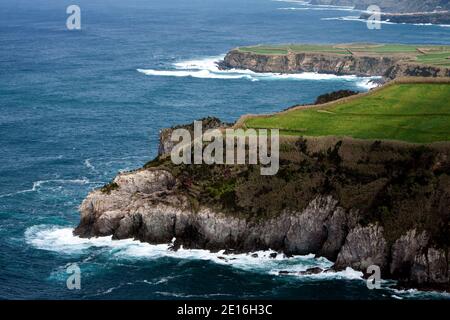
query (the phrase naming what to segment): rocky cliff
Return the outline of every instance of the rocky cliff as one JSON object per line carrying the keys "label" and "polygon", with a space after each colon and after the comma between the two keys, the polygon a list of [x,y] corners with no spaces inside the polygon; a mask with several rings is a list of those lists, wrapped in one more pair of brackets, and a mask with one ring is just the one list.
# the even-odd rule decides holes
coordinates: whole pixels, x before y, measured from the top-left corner
{"label": "rocky cliff", "polygon": [[365,272],[367,267],[374,264],[380,266],[384,276],[400,280],[403,285],[450,290],[448,247],[450,243],[450,148],[448,144],[437,144],[422,146],[401,143],[329,138],[283,138],[280,148],[280,172],[274,176],[261,176],[257,165],[214,166],[202,165],[173,165],[166,155],[162,155],[139,170],[120,174],[109,184],[90,193],[81,206],[81,221],[74,234],[84,237],[113,235],[113,239],[134,238],[151,243],[167,243],[176,238],[174,246],[215,250],[224,249],[245,252],[269,248],[288,254],[305,254],[314,253],[336,262],[333,269],[339,270],[349,266]]}
{"label": "rocky cliff", "polygon": [[327,73],[342,75],[375,76],[383,76],[389,79],[408,76],[422,76],[441,77],[450,76],[450,68],[409,63],[404,62],[402,57],[397,56],[351,55],[310,52],[298,53],[291,52],[287,54],[259,54],[236,49],[229,52],[219,66],[224,69],[247,69],[257,72],[292,73],[308,72]]}

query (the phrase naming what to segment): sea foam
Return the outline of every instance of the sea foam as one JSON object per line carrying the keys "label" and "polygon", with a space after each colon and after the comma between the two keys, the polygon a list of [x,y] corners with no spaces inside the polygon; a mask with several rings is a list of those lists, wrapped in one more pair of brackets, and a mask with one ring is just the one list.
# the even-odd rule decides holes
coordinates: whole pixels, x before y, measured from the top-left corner
{"label": "sea foam", "polygon": [[224,251],[214,252],[198,249],[186,249],[182,247],[176,251],[172,249],[174,238],[171,243],[154,245],[131,239],[119,240],[112,240],[112,236],[87,239],[74,236],[72,228],[47,225],[37,225],[27,229],[25,233],[25,239],[28,244],[38,249],[50,251],[66,255],[75,255],[79,256],[99,248],[106,249],[111,259],[135,260],[139,259],[152,260],[167,257],[178,259],[203,260],[244,270],[280,276],[280,271],[287,271],[291,277],[303,277],[311,279],[342,279],[361,280],[363,274],[350,268],[340,272],[331,272],[308,275],[300,275],[299,273],[313,267],[319,267],[325,270],[332,266],[332,262],[324,258],[316,258],[313,254],[301,256],[288,257],[272,250],[235,254],[225,254]]}
{"label": "sea foam", "polygon": [[269,73],[259,73],[243,69],[237,69],[223,70],[219,69],[218,64],[224,58],[224,54],[220,56],[189,60],[177,62],[171,65],[172,69],[168,70],[137,69],[137,71],[149,76],[187,77],[207,79],[244,79],[252,81],[276,81],[280,80],[289,81],[315,81],[344,81],[356,83],[357,86],[367,90],[377,86],[377,84],[370,81],[380,77],[359,77],[351,75],[337,76],[339,75],[308,72],[293,74]]}

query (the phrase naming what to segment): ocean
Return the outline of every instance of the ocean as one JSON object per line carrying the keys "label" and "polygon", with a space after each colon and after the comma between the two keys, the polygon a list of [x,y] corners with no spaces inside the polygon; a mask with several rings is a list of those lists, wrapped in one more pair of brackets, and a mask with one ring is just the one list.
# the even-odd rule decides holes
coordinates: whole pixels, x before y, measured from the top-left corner
{"label": "ocean", "polygon": [[[235,121],[245,113],[270,113],[296,104],[313,102],[318,95],[341,89],[365,91],[371,88],[370,78],[340,77],[310,73],[293,75],[257,74],[243,70],[219,71],[215,64],[229,50],[238,46],[268,43],[338,43],[361,42],[450,44],[450,26],[383,24],[381,30],[369,30],[364,22],[357,20],[359,13],[347,8],[313,7],[298,1],[244,0],[73,0],[1,0],[0,7],[0,299],[449,299],[450,295],[412,290],[394,290],[392,282],[384,281],[380,290],[369,290],[360,273],[350,269],[338,273],[306,276],[278,275],[280,270],[301,271],[313,266],[330,267],[332,262],[312,255],[270,258],[270,251],[230,256],[199,250],[169,251],[169,244],[151,245],[131,240],[113,241],[109,238],[81,239],[73,236],[72,231],[79,221],[78,207],[89,191],[110,181],[120,171],[138,168],[157,155],[159,129],[188,122],[207,116],[215,116],[225,121]],[[81,30],[66,30],[66,7],[75,3],[81,8]],[[81,290],[67,289],[67,266],[77,263],[81,271]]]}

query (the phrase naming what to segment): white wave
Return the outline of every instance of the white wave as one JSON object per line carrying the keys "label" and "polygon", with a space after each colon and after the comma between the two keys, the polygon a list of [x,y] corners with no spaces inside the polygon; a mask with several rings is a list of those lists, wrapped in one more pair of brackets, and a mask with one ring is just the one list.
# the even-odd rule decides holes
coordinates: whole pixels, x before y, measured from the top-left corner
{"label": "white wave", "polygon": [[295,0],[271,0],[275,2],[291,3],[299,6],[298,7],[284,8],[279,8],[277,9],[298,10],[325,10],[344,11],[360,11],[362,10],[358,10],[353,6],[347,6],[325,5],[316,5],[310,4],[310,2]]}
{"label": "white wave", "polygon": [[326,7],[316,6],[314,7],[288,7],[276,8],[279,10],[283,10],[302,11],[360,11],[353,8],[339,7]]}
{"label": "white wave", "polygon": [[137,71],[146,75],[153,76],[188,77],[207,79],[244,79],[252,81],[294,80],[301,81],[308,80],[331,81],[349,81],[354,82],[359,86],[365,89],[370,89],[374,85],[368,85],[369,81],[380,77],[339,76],[332,74],[327,74],[308,72],[293,74],[267,73],[259,73],[249,70],[241,69],[219,70],[218,63],[224,58],[224,54],[219,56],[178,62],[173,64],[173,70],[136,69]]}
{"label": "white wave", "polygon": [[[321,20],[330,20],[347,21],[354,21],[367,23],[368,21],[367,19],[363,19],[358,16],[345,16],[343,17],[337,17],[325,18],[321,18]],[[383,24],[396,24],[388,21],[387,21],[381,21],[378,23]]]}
{"label": "white wave", "polygon": [[84,165],[89,169],[94,172],[98,172],[95,167],[93,164],[92,166],[91,159],[87,159],[84,161]]}
{"label": "white wave", "polygon": [[101,184],[101,182],[92,182],[88,179],[84,177],[81,179],[59,179],[41,180],[33,182],[32,187],[31,189],[20,190],[15,192],[0,195],[0,198],[9,197],[11,197],[20,194],[32,192],[35,192],[44,185],[49,184],[59,184],[57,185],[66,184],[76,184],[80,185],[87,184]]}
{"label": "white wave", "polygon": [[[110,257],[114,259],[145,259],[150,260],[167,257],[182,259],[210,261],[217,264],[226,265],[248,271],[277,275],[282,271],[288,271],[294,275],[313,267],[319,267],[323,269],[329,269],[333,263],[324,258],[316,258],[313,254],[302,256],[287,257],[271,250],[239,254],[225,254],[224,251],[212,252],[206,250],[181,248],[176,251],[171,250],[173,243],[164,244],[154,245],[130,239],[122,240],[112,240],[112,236],[86,239],[72,235],[73,229],[57,226],[39,225],[28,228],[25,232],[25,239],[28,244],[38,249],[56,252],[69,255],[79,255],[85,253],[88,249],[103,248],[109,251]],[[313,279],[337,278],[342,279],[362,279],[362,273],[349,269],[339,272],[334,272],[303,276],[298,276]]]}
{"label": "white wave", "polygon": [[[316,258],[313,254],[289,257],[271,250],[254,252],[246,254],[224,254],[224,251],[212,252],[205,250],[194,249],[190,250],[182,248],[176,251],[170,250],[175,239],[172,239],[172,243],[156,245],[145,243],[130,239],[122,240],[112,240],[112,236],[86,239],[72,235],[73,229],[59,226],[38,225],[28,228],[25,232],[25,239],[28,244],[38,249],[56,252],[60,254],[71,255],[81,255],[90,249],[103,248],[107,250],[110,258],[115,259],[134,260],[138,259],[151,260],[167,257],[178,259],[210,261],[217,264],[226,265],[243,270],[268,274],[283,277],[290,277],[303,279],[308,281],[342,279],[348,280],[363,281],[363,273],[350,268],[337,272],[323,272],[318,274],[300,275],[301,272],[313,267],[318,267],[324,270],[328,269],[332,266],[332,262],[324,258]],[[396,281],[383,281],[383,288],[392,292],[391,297],[398,299],[406,298],[419,299],[450,299],[450,294],[438,292],[426,292],[413,289],[405,290],[399,290],[392,287]],[[288,271],[288,276],[281,272],[282,271]],[[90,256],[83,261],[92,260]]]}
{"label": "white wave", "polygon": [[[376,79],[377,77],[373,77],[373,78],[362,80],[358,82],[358,86],[362,88],[363,88],[368,91],[369,90],[377,87],[380,86],[380,83],[375,82],[374,79]],[[379,78],[377,79],[381,79],[381,77],[378,77]]]}
{"label": "white wave", "polygon": [[[384,21],[379,21],[380,24],[393,25],[405,25],[426,26],[431,26],[446,27],[450,27],[450,25],[442,24],[422,23],[412,23],[414,24],[408,23],[398,23],[392,22],[388,20],[382,20]],[[328,20],[349,21],[354,21],[366,23],[369,21],[367,19],[363,19],[358,16],[345,16],[343,17],[342,17],[321,18],[321,20]]]}
{"label": "white wave", "polygon": [[401,298],[418,299],[450,299],[450,293],[433,291],[422,291],[415,289],[409,289],[399,290],[401,289],[388,288],[395,293],[391,296],[393,297],[403,299]]}

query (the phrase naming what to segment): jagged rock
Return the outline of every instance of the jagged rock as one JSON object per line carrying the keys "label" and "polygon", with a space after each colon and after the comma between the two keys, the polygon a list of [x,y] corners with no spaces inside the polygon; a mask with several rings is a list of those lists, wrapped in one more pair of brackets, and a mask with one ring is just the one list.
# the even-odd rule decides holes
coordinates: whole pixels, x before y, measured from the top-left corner
{"label": "jagged rock", "polygon": [[277,273],[280,275],[310,275],[319,274],[325,271],[322,268],[318,267],[317,267],[308,268],[308,269],[304,271],[298,271],[300,272],[294,271],[296,272],[292,271],[282,270]]}
{"label": "jagged rock", "polygon": [[318,255],[325,257],[331,261],[335,261],[339,252],[344,244],[346,237],[350,229],[356,225],[357,217],[357,213],[353,212],[348,213],[338,206],[335,211],[331,217],[324,223],[326,234],[326,240],[323,245],[321,249],[318,251]]}
{"label": "jagged rock", "polygon": [[[301,141],[297,162],[305,164],[306,175],[298,175],[291,188],[298,188],[302,192],[296,194],[300,202],[285,202],[293,200],[289,189],[277,189],[277,194],[261,192],[260,185],[273,187],[272,181],[284,187],[290,182],[278,176],[266,181],[257,177],[255,183],[246,185],[255,189],[239,189],[241,193],[231,200],[238,202],[237,196],[244,196],[247,203],[238,203],[252,209],[259,207],[258,211],[226,211],[216,201],[205,200],[208,190],[205,186],[214,187],[219,168],[198,168],[201,172],[196,189],[185,186],[183,179],[192,177],[196,168],[171,167],[168,160],[155,166],[120,174],[108,185],[89,194],[80,206],[81,220],[74,233],[82,237],[90,237],[112,235],[114,239],[133,238],[155,244],[170,243],[175,251],[178,247],[207,249],[213,251],[225,250],[225,254],[271,249],[287,256],[312,253],[336,261],[334,269],[339,270],[349,267],[365,272],[369,265],[380,265],[383,275],[403,280],[405,286],[417,285],[423,287],[439,285],[450,289],[448,275],[448,256],[445,250],[445,240],[448,235],[440,226],[445,226],[449,203],[448,152],[445,146],[428,147],[421,151],[422,156],[427,155],[432,161],[412,163],[405,161],[418,154],[414,146],[384,142],[351,142],[322,139]],[[384,192],[393,172],[402,172],[403,166],[415,173],[417,168],[435,177],[426,194],[419,193],[420,200],[430,205],[416,209],[416,194],[412,199],[402,198],[403,203],[396,200],[406,214],[400,216],[399,211],[387,211],[388,217],[394,214],[413,225],[414,229],[401,229],[403,236],[396,239],[398,229],[405,225],[384,224],[385,230],[381,226],[382,219],[371,211],[378,196]],[[312,163],[320,154],[322,159],[320,170],[327,170],[327,174],[356,184],[344,192],[339,191],[340,184],[328,195],[322,185],[322,180],[306,180],[315,173],[320,178],[317,168],[305,162],[306,156]],[[422,225],[434,240],[431,247],[426,233],[421,232],[416,221],[424,220],[432,224]],[[239,177],[247,183],[250,178],[248,171],[235,171],[235,177]],[[288,205],[275,206],[276,210],[264,212],[264,205],[274,205],[277,201]],[[306,183],[310,183],[314,188],[312,192],[307,192]],[[386,172],[385,163],[390,163],[392,171]],[[267,193],[273,203],[264,202]],[[393,243],[388,245],[384,234]],[[364,221],[372,221],[367,225],[360,225]],[[222,190],[222,184],[213,191]],[[288,163],[297,170],[293,162]]]}
{"label": "jagged rock", "polygon": [[[182,245],[189,248],[203,248],[212,250],[233,249],[246,252],[264,249],[280,250],[292,254],[304,254],[320,252],[324,243],[328,243],[325,251],[334,254],[339,248],[330,244],[336,238],[343,239],[348,226],[340,225],[348,222],[341,218],[344,211],[331,196],[318,196],[302,212],[286,212],[275,218],[261,221],[227,215],[209,208],[203,207],[196,212],[192,210],[185,196],[170,192],[175,182],[173,176],[165,170],[147,169],[119,175],[114,181],[118,187],[109,192],[93,191],[81,204],[81,221],[74,234],[86,237],[105,235],[113,235],[116,239],[135,238],[151,243],[166,243],[175,237],[177,245]],[[342,230],[337,234],[331,234],[328,242],[327,227],[331,230]]]}
{"label": "jagged rock", "polygon": [[342,270],[349,266],[357,270],[366,271],[369,266],[376,265],[381,268],[382,273],[388,273],[387,269],[388,259],[388,250],[387,243],[383,235],[383,228],[377,225],[371,225],[367,226],[358,226],[351,230],[347,237],[344,245],[338,255],[335,265],[335,269]]}
{"label": "jagged rock", "polygon": [[345,6],[354,7],[361,10],[367,10],[368,7],[372,5],[378,5],[383,12],[399,13],[416,12],[431,12],[435,10],[446,9],[450,9],[450,4],[448,1],[436,0],[311,0],[310,4],[319,5],[324,5]]}
{"label": "jagged rock", "polygon": [[394,79],[398,77],[450,77],[450,68],[413,64],[399,63],[401,64],[396,64],[387,69],[384,73],[383,76],[389,79]]}
{"label": "jagged rock", "polygon": [[411,269],[411,280],[418,285],[431,284],[437,285],[435,286],[444,285],[448,289],[450,280],[449,276],[449,272],[450,262],[447,254],[443,250],[439,250],[434,248],[428,248],[424,253],[416,255],[414,262]]}
{"label": "jagged rock", "polygon": [[414,229],[407,232],[407,234],[401,237],[396,241],[392,247],[392,252],[391,256],[390,273],[400,279],[411,279],[411,268],[414,262],[416,256],[422,252],[426,248],[428,244],[428,235],[424,232],[419,233]]}
{"label": "jagged rock", "polygon": [[[289,230],[286,235],[286,248],[287,252],[299,254],[306,254],[318,252],[320,250],[327,239],[327,230],[325,224],[326,220],[336,212],[337,201],[329,197],[319,197],[310,203],[301,215],[297,216],[292,216]],[[337,226],[338,228],[343,226]]]}

